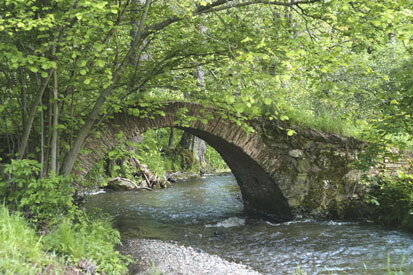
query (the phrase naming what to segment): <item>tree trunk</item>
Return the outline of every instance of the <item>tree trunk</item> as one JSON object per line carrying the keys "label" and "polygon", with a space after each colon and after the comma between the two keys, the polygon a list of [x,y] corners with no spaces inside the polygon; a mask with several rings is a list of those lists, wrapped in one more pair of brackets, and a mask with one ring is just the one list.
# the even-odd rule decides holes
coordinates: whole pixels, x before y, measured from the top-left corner
{"label": "tree trunk", "polygon": [[54,71],[54,77],[53,98],[53,114],[52,131],[51,152],[51,160],[50,171],[54,173],[58,172],[57,171],[57,139],[58,131],[57,133],[58,115],[58,97],[57,74],[55,69]]}
{"label": "tree trunk", "polygon": [[27,108],[26,93],[25,84],[23,76],[23,69],[21,68],[19,68],[19,74],[21,89],[21,97],[22,113],[22,120],[23,124],[21,125],[25,125],[27,116]]}
{"label": "tree trunk", "polygon": [[190,151],[194,159],[200,163],[202,166],[205,162],[205,158],[204,156],[206,149],[206,145],[205,141],[195,136],[184,131],[184,132],[181,139],[179,143],[181,147],[185,149]]}
{"label": "tree trunk", "polygon": [[[40,144],[41,150],[40,163],[42,164],[40,176],[43,177],[44,177],[45,173],[45,150],[44,152],[45,147],[44,144],[45,146],[44,139],[45,141],[44,126],[44,114],[43,107],[42,107],[40,115],[40,140],[41,146]],[[40,103],[41,105],[43,104],[41,103]]]}
{"label": "tree trunk", "polygon": [[28,116],[25,124],[23,128],[23,135],[18,151],[18,159],[22,159],[24,156],[28,142],[29,137],[33,123],[36,114],[37,106],[38,106],[40,102],[44,92],[49,82],[51,76],[54,70],[53,68],[49,73],[48,77],[45,80],[42,86],[38,89],[36,97],[32,103],[31,105],[30,112]]}
{"label": "tree trunk", "polygon": [[170,129],[170,134],[168,142],[168,149],[172,149],[173,147],[173,143],[175,132],[174,130],[176,129],[172,127]]}

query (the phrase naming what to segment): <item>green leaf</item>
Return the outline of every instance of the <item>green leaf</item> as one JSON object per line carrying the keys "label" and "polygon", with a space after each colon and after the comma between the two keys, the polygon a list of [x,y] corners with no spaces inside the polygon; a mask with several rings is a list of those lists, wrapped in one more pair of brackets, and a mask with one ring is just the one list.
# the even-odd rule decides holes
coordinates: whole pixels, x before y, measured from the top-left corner
{"label": "green leaf", "polygon": [[296,131],[292,130],[293,129],[288,129],[287,134],[288,136],[292,136],[292,135],[296,134]]}
{"label": "green leaf", "polygon": [[85,67],[87,63],[87,61],[85,60],[81,60],[79,63],[79,67]]}
{"label": "green leaf", "polygon": [[271,105],[272,101],[270,98],[265,98],[264,100],[264,104],[267,105]]}
{"label": "green leaf", "polygon": [[102,60],[97,60],[96,65],[100,67],[104,67],[105,66],[105,62]]}
{"label": "green leaf", "polygon": [[91,81],[88,77],[87,79],[84,80],[84,84],[89,85]]}
{"label": "green leaf", "polygon": [[226,102],[229,104],[231,104],[235,102],[235,98],[232,96],[227,96],[226,98]]}
{"label": "green leaf", "polygon": [[39,71],[37,67],[30,66],[29,69],[31,71],[34,73],[37,73]]}
{"label": "green leaf", "polygon": [[253,40],[249,37],[247,37],[245,38],[241,41],[241,43],[245,43]]}
{"label": "green leaf", "polygon": [[281,121],[284,121],[289,119],[289,117],[285,115],[281,115],[280,118]]}

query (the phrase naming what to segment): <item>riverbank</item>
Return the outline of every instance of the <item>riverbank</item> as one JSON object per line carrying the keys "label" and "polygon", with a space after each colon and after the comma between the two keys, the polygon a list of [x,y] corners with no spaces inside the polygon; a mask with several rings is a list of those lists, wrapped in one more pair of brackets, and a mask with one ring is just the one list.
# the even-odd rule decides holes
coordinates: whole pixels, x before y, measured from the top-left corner
{"label": "riverbank", "polygon": [[261,274],[245,265],[227,261],[215,255],[210,254],[174,243],[164,242],[159,240],[139,239],[131,239],[125,241],[121,251],[132,256],[136,263],[130,264],[129,270],[130,274],[219,274],[231,274],[250,275]]}

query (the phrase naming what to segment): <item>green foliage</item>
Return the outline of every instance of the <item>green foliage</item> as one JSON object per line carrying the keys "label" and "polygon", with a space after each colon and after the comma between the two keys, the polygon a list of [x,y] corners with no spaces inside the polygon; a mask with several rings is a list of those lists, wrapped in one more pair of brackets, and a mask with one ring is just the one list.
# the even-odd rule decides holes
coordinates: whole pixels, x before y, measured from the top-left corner
{"label": "green foliage", "polygon": [[137,154],[142,163],[146,164],[151,171],[155,171],[156,175],[161,176],[165,175],[165,172],[170,172],[183,170],[184,171],[199,171],[199,169],[204,168],[215,170],[218,169],[227,169],[226,163],[222,159],[218,152],[208,145],[205,154],[206,167],[200,167],[200,164],[196,160],[191,151],[183,148],[178,143],[181,138],[183,132],[181,130],[175,129],[175,134],[172,146],[174,148],[168,148],[169,134],[169,129],[163,128],[164,129],[153,130],[149,130],[145,132],[143,140],[137,147]]}
{"label": "green foliage", "polygon": [[214,149],[210,146],[207,146],[207,149],[205,153],[205,160],[208,166],[212,168],[214,170],[222,171],[226,171],[229,169],[226,163],[222,158],[220,154]]}
{"label": "green foliage", "polygon": [[107,177],[108,179],[106,168],[106,159],[103,159],[95,164],[90,171],[89,171],[84,180],[85,180],[84,185],[87,186],[105,186],[107,183]]}
{"label": "green foliage", "polygon": [[121,142],[118,146],[107,152],[105,162],[109,164],[109,168],[108,175],[111,177],[122,176],[128,178],[132,178],[134,173],[136,172],[136,169],[131,165],[130,160],[133,157],[137,157],[133,150],[126,145],[126,142]]}
{"label": "green foliage", "polygon": [[4,169],[1,181],[0,180],[1,193],[5,198],[7,203],[12,203],[18,205],[20,201],[24,194],[25,190],[29,185],[33,185],[37,180],[41,167],[39,163],[33,160],[24,159],[22,160],[12,160],[11,163],[4,165]]}
{"label": "green foliage", "polygon": [[181,170],[186,171],[199,171],[200,165],[195,158],[193,153],[190,149],[184,148],[180,145],[178,145],[171,153],[176,155],[171,157],[175,158],[174,159],[179,161]]}
{"label": "green foliage", "polygon": [[165,154],[167,151],[169,135],[168,129],[164,128],[163,129],[153,130],[148,130],[144,133],[142,142],[136,146],[136,153],[138,158],[143,164],[147,165],[149,170],[153,173],[159,177],[163,177],[167,171],[176,169],[177,167],[174,159],[168,159]]}
{"label": "green foliage", "polygon": [[412,77],[413,71],[413,58],[410,58],[394,69],[389,74],[389,79],[382,86],[378,93],[377,99],[378,103],[378,107],[380,111],[377,118],[373,122],[373,128],[371,132],[367,134],[373,142],[378,142],[398,145],[398,147],[405,148],[412,146],[413,142],[413,81]]}
{"label": "green foliage", "polygon": [[379,178],[373,182],[373,191],[365,197],[365,201],[371,205],[371,209],[370,218],[376,222],[385,226],[402,228],[409,231],[413,232],[413,175],[399,172],[399,178],[385,177]]}
{"label": "green foliage", "polygon": [[364,153],[360,157],[361,168],[368,169],[370,165],[374,165],[378,156],[394,156],[388,148],[394,147],[403,150],[408,150],[413,151],[413,115],[411,106],[413,106],[413,84],[411,76],[413,72],[413,60],[411,57],[407,59],[401,58],[399,63],[386,65],[390,67],[385,70],[386,79],[379,82],[376,87],[374,103],[375,108],[371,111],[376,115],[367,119],[369,127],[364,128],[359,137],[368,141],[369,143]]}
{"label": "green foliage", "polygon": [[[58,159],[59,166],[74,161],[78,148],[75,144],[81,144],[99,122],[122,111],[145,117],[164,115],[157,107],[161,102],[178,99],[201,103],[221,109],[223,116],[251,131],[244,121],[264,115],[274,119],[286,116],[285,109],[297,107],[297,102],[308,102],[307,111],[314,111],[320,105],[350,122],[374,118],[378,105],[375,101],[377,84],[387,75],[385,68],[401,62],[399,56],[411,53],[412,1],[342,1],[274,2],[252,1],[241,3],[232,3],[225,1],[151,1],[146,10],[142,1],[79,0],[75,5],[71,0],[24,1],[5,1],[0,7],[0,113],[0,137],[5,140],[4,156],[14,157],[25,128],[30,130],[30,147],[26,155],[44,161],[44,169],[50,170],[53,126],[52,118],[58,118],[57,128],[59,156],[72,152],[71,157]],[[392,112],[405,116],[401,108],[404,102],[396,99],[399,104]],[[181,112],[182,123],[195,119]],[[59,116],[52,115],[53,106],[57,100]],[[194,77],[194,71],[202,69],[203,77]],[[336,123],[324,122],[329,130]],[[381,54],[388,49],[396,56]],[[40,98],[41,102],[33,105],[35,98]],[[57,99],[50,93],[58,90]],[[26,127],[33,118],[33,127]]]}
{"label": "green foliage", "polygon": [[17,213],[10,214],[7,208],[1,204],[0,209],[0,274],[41,274],[49,265],[53,264],[56,266],[57,261],[42,251],[43,248],[41,239],[37,236],[35,230],[29,226],[29,225],[23,217]]}
{"label": "green foliage", "polygon": [[131,162],[131,158],[137,158],[142,164],[147,165],[148,169],[160,179],[168,172],[182,171],[188,171],[199,172],[199,169],[222,170],[227,170],[228,168],[226,164],[218,153],[213,148],[208,145],[205,153],[206,167],[201,167],[194,157],[191,151],[183,148],[178,143],[182,135],[182,130],[175,129],[174,139],[172,143],[172,148],[168,148],[170,129],[164,128],[160,129],[149,129],[143,135],[142,141],[138,144],[131,142],[122,142],[117,146],[106,153],[105,159],[96,165],[88,176],[89,180],[95,184],[101,182],[100,186],[104,185],[108,176],[112,177],[121,176],[134,180],[136,170],[134,166]]}
{"label": "green foliage", "polygon": [[[114,247],[120,243],[120,237],[118,232],[112,228],[110,223],[106,220],[93,220],[81,215],[81,213],[73,203],[73,188],[70,183],[70,179],[62,176],[51,175],[47,178],[37,178],[40,171],[40,165],[35,161],[25,159],[21,160],[15,160],[4,166],[4,176],[9,179],[1,181],[1,190],[7,201],[13,208],[24,211],[29,214],[32,222],[44,223],[50,226],[54,226],[51,233],[43,237],[44,245],[36,235],[34,230],[29,228],[22,217],[16,216],[9,217],[6,207],[2,207],[0,219],[4,219],[0,226],[8,224],[13,231],[6,234],[16,234],[16,238],[22,238],[22,245],[27,246],[27,251],[19,251],[16,246],[16,255],[6,254],[4,261],[0,259],[0,267],[9,265],[11,261],[21,262],[22,269],[16,269],[24,274],[39,273],[46,263],[52,263],[44,255],[41,249],[55,252],[74,264],[83,259],[87,259],[93,261],[101,271],[108,272],[115,274],[126,273],[126,266],[127,258],[119,254]],[[44,261],[32,262],[33,257],[45,260]],[[36,264],[42,264],[36,270]],[[21,259],[14,258],[21,254]],[[15,241],[14,236],[9,242]],[[27,272],[22,268],[27,266]],[[11,271],[16,270],[10,267]],[[73,223],[74,219],[78,222]],[[10,226],[12,222],[16,223]]]}
{"label": "green foliage", "polygon": [[70,178],[59,176],[52,174],[46,178],[38,178],[41,167],[41,165],[35,161],[27,159],[21,160],[14,160],[9,164],[4,164],[4,172],[3,179],[0,181],[1,193],[5,198],[6,202],[11,204],[15,209],[28,211],[34,222],[46,222],[55,223],[58,218],[67,215],[72,216],[76,214],[76,207],[73,203],[73,197],[74,189],[70,183]]}
{"label": "green foliage", "polygon": [[96,220],[98,219],[91,220],[86,218],[79,223],[73,224],[70,219],[64,219],[52,229],[51,233],[44,237],[44,243],[49,249],[57,254],[62,256],[71,263],[75,264],[84,259],[88,259],[98,266],[98,271],[110,274],[127,274],[127,269],[126,264],[129,260],[129,258],[120,254],[114,247],[120,244],[120,236],[118,231],[112,228],[110,222],[104,219]]}

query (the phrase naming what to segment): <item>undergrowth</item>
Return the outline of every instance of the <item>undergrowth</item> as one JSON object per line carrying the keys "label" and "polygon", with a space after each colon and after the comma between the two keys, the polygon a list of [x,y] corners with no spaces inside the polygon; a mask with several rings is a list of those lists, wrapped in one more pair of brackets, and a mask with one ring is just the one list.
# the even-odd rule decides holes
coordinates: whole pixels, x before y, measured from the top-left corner
{"label": "undergrowth", "polygon": [[89,219],[85,218],[81,223],[73,223],[68,219],[64,219],[52,229],[51,233],[44,237],[44,244],[48,249],[61,256],[71,263],[75,265],[81,260],[87,259],[97,266],[97,271],[112,274],[121,274],[127,272],[126,264],[129,260],[129,258],[120,254],[114,247],[120,243],[120,235],[118,231],[112,228],[110,222],[103,220]]}
{"label": "undergrowth", "polygon": [[398,177],[383,176],[370,181],[370,188],[373,190],[364,198],[365,202],[371,205],[370,210],[370,219],[383,226],[403,229],[410,232],[413,232],[413,174],[405,174],[400,171]]}
{"label": "undergrowth", "polygon": [[166,172],[187,171],[197,172],[202,169],[211,170],[222,170],[227,169],[227,165],[218,152],[208,145],[205,152],[205,164],[200,164],[192,155],[191,151],[183,148],[179,143],[183,132],[180,130],[176,129],[172,146],[168,147],[169,136],[170,132],[166,127],[162,129],[154,130],[149,130],[144,133],[142,142],[136,146],[137,150],[136,152],[139,159],[153,172],[159,177],[164,176]]}
{"label": "undergrowth", "polygon": [[219,154],[208,144],[204,155],[205,163],[201,163],[195,159],[191,150],[184,148],[179,144],[182,134],[181,130],[175,129],[174,140],[171,146],[168,145],[170,129],[164,128],[158,130],[148,129],[139,139],[139,143],[124,141],[106,153],[106,158],[96,164],[94,168],[88,173],[88,180],[100,186],[104,186],[109,178],[120,176],[134,180],[139,180],[140,176],[138,175],[134,162],[129,161],[133,158],[137,159],[143,164],[147,166],[149,170],[159,178],[163,178],[166,174],[179,171],[199,173],[201,170],[210,171],[224,171],[228,170],[228,166]]}
{"label": "undergrowth", "polygon": [[[121,243],[119,232],[112,228],[111,222],[100,217],[92,218],[83,213],[73,201],[74,193],[70,183],[70,178],[52,175],[43,178],[39,177],[40,165],[32,160],[22,159],[24,160],[15,160],[3,167],[4,172],[0,180],[0,192],[4,205],[0,205],[0,268],[0,274],[34,274],[49,273],[63,274],[62,271],[68,266],[76,267],[80,261],[86,261],[95,267],[96,271],[108,274],[122,274],[127,273],[127,265],[129,258],[122,255],[116,251],[115,246]],[[9,208],[13,211],[10,215]]]}
{"label": "undergrowth", "polygon": [[40,274],[49,266],[53,264],[57,266],[58,261],[52,256],[45,253],[42,239],[38,236],[33,228],[29,226],[28,222],[19,213],[10,214],[8,209],[4,205],[0,205],[0,274]]}

